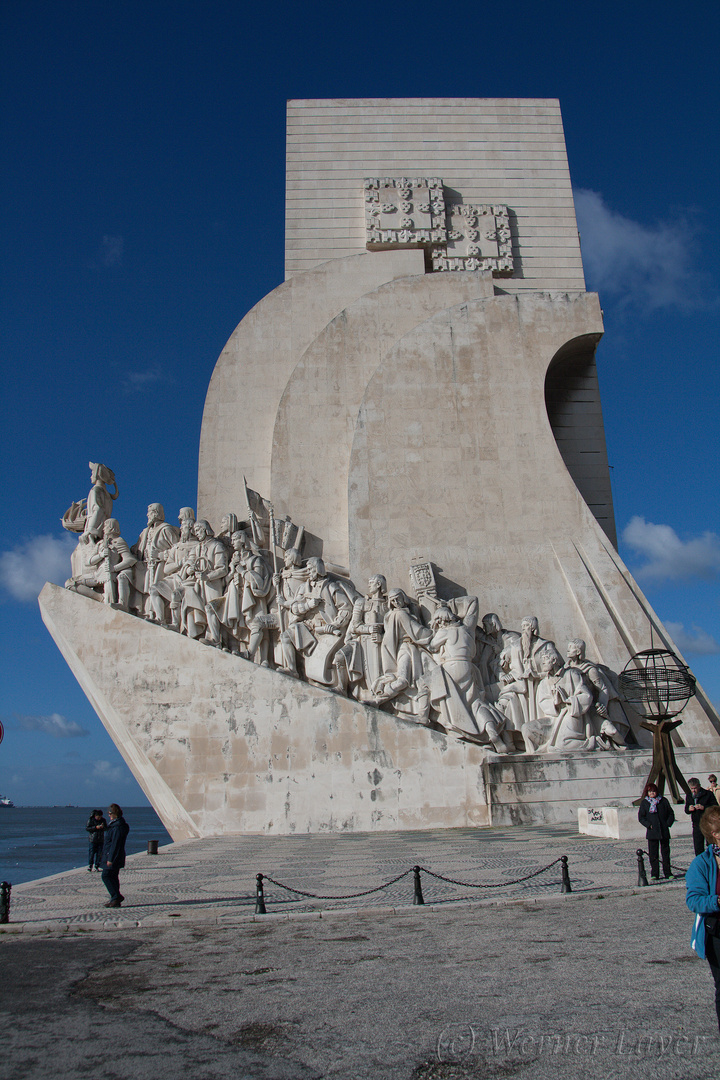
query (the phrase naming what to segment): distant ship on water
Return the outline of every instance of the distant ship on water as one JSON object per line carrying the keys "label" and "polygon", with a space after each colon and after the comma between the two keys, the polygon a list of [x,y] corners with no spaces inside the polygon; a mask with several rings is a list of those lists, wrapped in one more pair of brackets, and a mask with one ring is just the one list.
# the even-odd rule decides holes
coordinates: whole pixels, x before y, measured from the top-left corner
{"label": "distant ship on water", "polygon": [[14,807],[14,803],[6,796],[0,796],[0,807]]}

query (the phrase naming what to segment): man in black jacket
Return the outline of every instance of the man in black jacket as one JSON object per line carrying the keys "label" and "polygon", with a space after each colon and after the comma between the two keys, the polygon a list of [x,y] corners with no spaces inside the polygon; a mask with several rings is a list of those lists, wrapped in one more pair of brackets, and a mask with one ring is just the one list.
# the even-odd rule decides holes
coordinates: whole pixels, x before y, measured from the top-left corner
{"label": "man in black jacket", "polygon": [[649,784],[640,805],[638,819],[646,829],[651,876],[655,880],[659,880],[659,853],[662,853],[663,874],[666,879],[673,877],[670,860],[670,828],[676,819],[670,803],[664,796],[660,796],[656,784]]}
{"label": "man in black jacket", "polygon": [[685,813],[691,815],[693,840],[695,855],[701,854],[705,850],[706,842],[700,828],[700,820],[706,808],[718,804],[713,792],[701,788],[699,778],[693,777],[688,780],[690,791],[686,796]]}
{"label": "man in black jacket", "polygon": [[89,860],[88,871],[92,872],[94,866],[96,871],[101,871],[101,857],[104,841],[104,836],[107,823],[103,815],[101,810],[97,809],[93,811],[86,825],[86,830],[89,837]]}
{"label": "man in black jacket", "polygon": [[119,885],[119,870],[125,866],[125,841],[130,829],[122,815],[122,810],[117,804],[113,803],[108,808],[109,824],[106,830],[102,856],[102,879],[110,895],[110,899],[104,907],[116,908],[120,907],[124,898],[120,892]]}

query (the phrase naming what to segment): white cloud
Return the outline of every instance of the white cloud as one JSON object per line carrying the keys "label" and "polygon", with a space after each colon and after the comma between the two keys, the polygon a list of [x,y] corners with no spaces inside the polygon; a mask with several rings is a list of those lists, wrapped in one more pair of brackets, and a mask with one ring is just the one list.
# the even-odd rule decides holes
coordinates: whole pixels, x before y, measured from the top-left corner
{"label": "white cloud", "polygon": [[69,720],[60,714],[54,713],[48,716],[21,716],[17,717],[19,728],[28,731],[38,731],[56,738],[72,738],[86,736],[90,733],[75,721]]}
{"label": "white cloud", "polygon": [[693,265],[698,242],[698,228],[689,215],[678,215],[673,219],[650,226],[644,225],[610,209],[599,192],[581,189],[574,192],[576,213],[582,240],[583,262],[590,287],[619,299],[621,303],[650,311],[667,306],[692,308],[707,304],[708,285]]}
{"label": "white cloud", "polygon": [[654,581],[672,581],[687,580],[695,577],[711,581],[720,571],[720,536],[711,532],[705,532],[700,537],[684,541],[680,539],[674,529],[667,525],[654,524],[639,516],[634,516],[622,533],[623,542],[648,561],[637,570],[638,577]]}
{"label": "white cloud", "polygon": [[101,783],[117,783],[127,778],[125,769],[119,765],[113,766],[108,760],[98,760],[94,765],[92,777],[85,782],[90,786],[97,787]]}
{"label": "white cloud", "polygon": [[720,644],[707,632],[694,625],[691,632],[686,631],[682,623],[665,621],[664,625],[681,653],[685,654],[706,655],[714,655],[720,653]]}
{"label": "white cloud", "polygon": [[148,388],[160,383],[172,383],[173,381],[170,377],[164,374],[158,366],[139,371],[130,371],[126,372],[122,383],[122,387],[126,392],[143,391]]}
{"label": "white cloud", "polygon": [[25,602],[35,601],[46,580],[62,585],[71,574],[70,555],[77,543],[77,539],[69,534],[59,537],[48,535],[35,536],[13,550],[0,553],[0,583],[15,599]]}
{"label": "white cloud", "polygon": [[121,264],[124,251],[124,238],[121,236],[113,236],[105,235],[102,237],[101,250],[101,261],[104,266],[109,267]]}

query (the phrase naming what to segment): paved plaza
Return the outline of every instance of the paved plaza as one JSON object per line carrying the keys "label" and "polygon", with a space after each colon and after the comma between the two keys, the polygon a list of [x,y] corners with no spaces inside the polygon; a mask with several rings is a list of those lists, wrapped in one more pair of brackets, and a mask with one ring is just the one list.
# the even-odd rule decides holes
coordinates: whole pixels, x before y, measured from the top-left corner
{"label": "paved plaza", "polygon": [[[581,836],[571,826],[548,826],[529,829],[462,829],[396,833],[234,837],[188,841],[161,848],[158,856],[132,855],[120,877],[125,904],[110,913],[103,906],[107,896],[99,875],[78,869],[12,889],[12,925],[23,930],[158,925],[168,921],[229,923],[254,917],[256,875],[260,873],[291,888],[325,898],[304,897],[269,883],[264,884],[267,912],[274,917],[303,913],[346,912],[380,909],[385,913],[401,912],[413,905],[413,866],[422,866],[421,883],[426,906],[434,910],[485,903],[546,900],[560,893],[562,855],[567,857],[573,896],[578,898],[636,888],[638,879],[636,851],[645,842],[634,840],[619,841]],[[693,857],[691,837],[681,834],[673,839],[672,863],[680,873]]]}
{"label": "paved plaza", "polygon": [[[717,1080],[720,1058],[709,970],[689,949],[690,922],[682,880],[638,889],[634,842],[581,838],[565,826],[533,829],[352,836],[251,837],[171,845],[156,856],[134,855],[120,880],[127,902],[108,919],[100,876],[78,870],[13,889],[11,923],[1,929],[0,1035],[3,1062],[13,1080],[177,1080],[333,1078],[339,1080],[449,1080],[481,1078],[630,1080],[642,1073],[659,1080]],[[492,884],[525,876],[567,853],[574,893],[560,895],[559,865],[527,881],[476,891],[422,876],[426,906],[412,906],[412,872],[382,893],[351,900],[291,899],[274,885],[266,888],[268,916],[254,915],[254,877],[258,871],[305,891],[337,896],[374,887],[418,863],[449,878]],[[690,838],[679,837],[673,847],[674,864],[686,867],[692,855]]]}

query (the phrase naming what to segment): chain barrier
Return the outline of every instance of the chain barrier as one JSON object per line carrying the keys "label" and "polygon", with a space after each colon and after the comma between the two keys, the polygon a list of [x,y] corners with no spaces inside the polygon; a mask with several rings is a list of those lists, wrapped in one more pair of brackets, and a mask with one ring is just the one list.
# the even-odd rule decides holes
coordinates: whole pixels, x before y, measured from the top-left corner
{"label": "chain barrier", "polygon": [[378,887],[351,894],[332,896],[311,893],[291,887],[277,881],[266,875],[262,875],[263,881],[269,882],[278,887],[303,897],[315,899],[330,900],[339,900],[352,899],[372,894],[384,890],[399,881],[414,871],[412,869],[408,869],[396,877]]}
{"label": "chain barrier", "polygon": [[560,857],[547,865],[523,877],[500,883],[471,883],[447,877],[433,872],[422,866],[418,868],[430,876],[442,881],[468,888],[496,888],[508,886],[524,882],[538,876],[559,863],[561,863],[565,857]]}
{"label": "chain barrier", "polygon": [[383,891],[411,874],[414,874],[414,887],[413,904],[424,905],[420,876],[421,871],[440,881],[466,888],[486,889],[491,888],[502,888],[525,882],[540,875],[558,864],[562,864],[561,893],[572,892],[568,871],[568,856],[561,856],[545,866],[517,879],[496,883],[470,883],[438,874],[424,867],[417,865],[403,872],[392,879],[376,887],[349,894],[334,895],[318,894],[293,887],[260,873],[256,875],[256,914],[266,914],[264,895],[264,883],[268,882],[298,897],[330,901],[350,900],[371,895]]}

